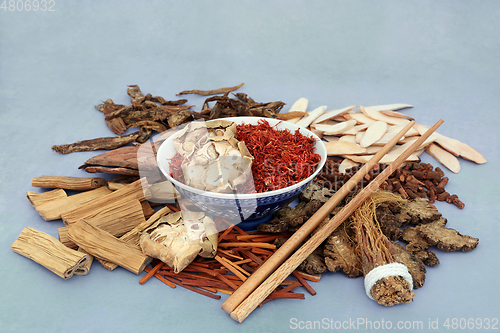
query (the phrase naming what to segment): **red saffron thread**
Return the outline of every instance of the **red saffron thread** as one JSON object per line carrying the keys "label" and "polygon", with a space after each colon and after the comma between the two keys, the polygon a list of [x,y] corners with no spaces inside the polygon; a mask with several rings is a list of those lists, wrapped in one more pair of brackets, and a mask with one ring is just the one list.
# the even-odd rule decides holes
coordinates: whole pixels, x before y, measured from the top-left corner
{"label": "red saffron thread", "polygon": [[[276,190],[290,186],[300,182],[313,174],[321,158],[319,154],[314,152],[315,139],[301,134],[298,129],[293,133],[286,129],[277,129],[269,124],[266,120],[259,120],[258,125],[245,124],[237,125],[237,140],[243,141],[254,158],[252,165],[253,184],[251,179],[237,188],[237,193],[259,193]],[[169,159],[171,176],[175,179],[184,183],[184,177],[181,166],[184,157],[177,153],[173,158]]]}
{"label": "red saffron thread", "polygon": [[314,153],[314,148],[315,142],[314,138],[302,135],[298,129],[293,133],[287,129],[277,129],[269,124],[266,120],[259,120],[258,125],[242,124],[237,126],[237,139],[243,141],[254,158],[252,166],[252,173],[254,178],[255,190],[259,193],[281,189],[295,184],[309,177],[315,170],[321,158],[319,154]]}

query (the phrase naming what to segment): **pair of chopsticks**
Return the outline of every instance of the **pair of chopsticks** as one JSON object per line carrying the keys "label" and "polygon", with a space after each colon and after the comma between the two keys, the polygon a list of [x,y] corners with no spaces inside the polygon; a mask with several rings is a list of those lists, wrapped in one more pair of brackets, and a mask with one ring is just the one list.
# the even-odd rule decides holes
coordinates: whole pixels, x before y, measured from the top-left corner
{"label": "pair of chopsticks", "polygon": [[312,236],[296,251],[292,253],[328,215],[355,187],[361,180],[399,140],[415,123],[411,121],[391,140],[377,153],[333,196],[298,230],[269,258],[222,304],[222,309],[230,314],[234,320],[241,322],[277,287],[346,219],[404,162],[443,122],[442,118],[428,130],[375,178],[317,232]]}

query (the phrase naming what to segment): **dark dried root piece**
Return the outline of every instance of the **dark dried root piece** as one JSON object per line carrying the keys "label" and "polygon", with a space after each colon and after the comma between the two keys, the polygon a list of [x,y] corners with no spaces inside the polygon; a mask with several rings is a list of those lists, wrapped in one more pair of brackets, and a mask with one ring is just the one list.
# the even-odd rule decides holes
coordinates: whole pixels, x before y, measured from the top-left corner
{"label": "dark dried root piece", "polygon": [[395,216],[400,220],[401,225],[412,224],[417,225],[430,223],[441,218],[442,215],[438,211],[436,207],[429,204],[428,199],[420,198],[415,199],[406,203],[401,206],[401,212]]}
{"label": "dark dried root piece", "polygon": [[276,213],[272,220],[267,223],[263,223],[257,226],[257,230],[263,232],[268,232],[277,233],[282,232],[288,229],[291,233],[296,230],[304,223],[321,207],[322,203],[318,200],[313,200],[309,202],[301,202],[293,208],[286,206]]}
{"label": "dark dried root piece", "polygon": [[84,168],[84,172],[85,171],[89,173],[107,173],[124,175],[131,176],[139,176],[139,170],[132,169],[121,167],[117,167],[95,166],[89,166]]}
{"label": "dark dried root piece", "polygon": [[409,303],[413,298],[416,295],[410,291],[410,283],[400,276],[389,276],[381,279],[376,282],[371,289],[371,294],[375,301],[380,304],[386,306],[391,306],[403,303]]}
{"label": "dark dried root piece", "polygon": [[434,224],[427,225],[423,225],[419,227],[419,235],[426,240],[431,246],[435,246],[439,249],[445,251],[471,251],[478,245],[479,239],[467,235],[463,235],[453,229],[444,227]]}
{"label": "dark dried root piece", "polygon": [[424,264],[420,258],[406,250],[402,245],[393,242],[393,246],[395,251],[395,261],[404,264],[407,268],[409,272],[412,277],[413,283],[413,288],[416,289],[422,287],[425,281],[425,277],[426,269]]}
{"label": "dark dried root piece", "polygon": [[304,271],[309,274],[320,274],[325,272],[328,270],[326,264],[325,266],[323,255],[322,257],[323,250],[322,246],[320,246],[301,263],[298,268],[299,270]]}
{"label": "dark dried root piece", "polygon": [[327,238],[324,248],[325,263],[329,271],[334,272],[341,271],[345,273],[345,275],[351,278],[357,277],[363,275],[361,261],[357,253],[353,244],[345,231],[341,229],[337,229],[334,233]]}
{"label": "dark dried root piece", "polygon": [[121,147],[127,144],[132,142],[138,138],[140,132],[136,132],[131,134],[113,137],[105,137],[87,140],[79,141],[71,144],[55,145],[52,146],[52,150],[62,154],[66,154],[75,152],[90,151],[101,150],[99,149],[112,150]]}
{"label": "dark dried root piece", "polygon": [[222,94],[236,90],[240,88],[244,85],[244,83],[240,83],[242,84],[235,86],[216,89],[210,90],[196,90],[198,89],[193,90],[189,90],[183,91],[176,95],[194,94],[207,96],[210,95]]}

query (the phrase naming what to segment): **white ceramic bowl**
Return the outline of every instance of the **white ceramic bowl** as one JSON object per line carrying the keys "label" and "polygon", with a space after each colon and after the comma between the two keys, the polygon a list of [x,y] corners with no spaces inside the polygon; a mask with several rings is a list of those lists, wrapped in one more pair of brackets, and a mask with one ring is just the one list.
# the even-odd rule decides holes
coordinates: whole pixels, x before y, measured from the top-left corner
{"label": "white ceramic bowl", "polygon": [[232,117],[223,119],[233,121],[237,124],[257,124],[260,119],[264,119],[272,126],[278,129],[288,129],[293,133],[298,129],[301,134],[315,139],[315,152],[321,156],[321,160],[318,164],[314,173],[306,179],[298,183],[288,187],[277,190],[260,193],[250,194],[233,194],[209,192],[188,186],[172,178],[170,174],[168,158],[169,160],[177,153],[173,143],[173,139],[177,134],[172,135],[163,142],[157,152],[157,161],[159,168],[163,174],[175,187],[180,192],[182,196],[188,199],[207,213],[221,216],[235,223],[255,221],[261,223],[271,218],[274,213],[284,206],[292,202],[311,182],[321,170],[326,161],[327,155],[325,146],[322,140],[312,132],[304,128],[291,123],[270,118],[252,117]]}

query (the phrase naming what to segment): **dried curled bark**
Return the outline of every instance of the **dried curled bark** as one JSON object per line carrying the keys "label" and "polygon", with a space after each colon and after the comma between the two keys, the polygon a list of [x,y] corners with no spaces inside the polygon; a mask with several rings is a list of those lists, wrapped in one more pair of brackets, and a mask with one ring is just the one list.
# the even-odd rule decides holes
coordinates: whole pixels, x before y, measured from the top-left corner
{"label": "dried curled bark", "polygon": [[84,170],[89,173],[102,172],[125,175],[138,176],[139,174],[139,170],[137,156],[138,147],[134,146],[124,146],[102,154],[93,157],[88,160],[81,166],[79,168]]}

